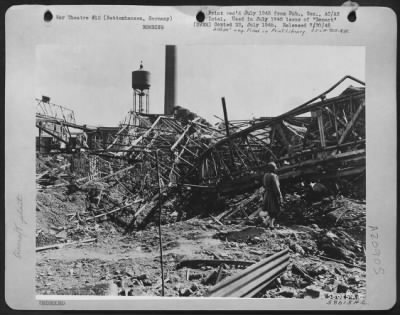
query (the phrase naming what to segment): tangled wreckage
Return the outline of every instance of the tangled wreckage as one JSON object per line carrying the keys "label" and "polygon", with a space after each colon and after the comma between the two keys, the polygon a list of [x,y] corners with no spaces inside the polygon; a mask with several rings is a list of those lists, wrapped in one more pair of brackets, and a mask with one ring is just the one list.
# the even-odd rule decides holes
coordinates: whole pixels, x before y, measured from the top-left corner
{"label": "tangled wreckage", "polygon": [[[57,203],[50,195],[62,189],[65,193],[64,207],[66,219],[61,222],[53,213],[51,220],[54,233],[50,234],[39,228],[37,232],[37,252],[60,247],[66,244],[91,242],[96,239],[97,223],[109,219],[122,227],[126,237],[144,229],[148,224],[157,220],[157,209],[163,209],[159,219],[164,222],[188,220],[202,214],[209,216],[220,231],[230,219],[240,216],[244,222],[255,219],[260,208],[262,196],[261,179],[270,160],[276,162],[283,190],[288,195],[286,207],[298,207],[302,201],[298,198],[310,182],[322,182],[333,195],[344,194],[355,181],[361,184],[359,197],[365,195],[365,84],[352,76],[346,76],[329,89],[306,103],[276,117],[261,117],[253,120],[229,121],[224,97],[222,102],[225,117],[215,126],[187,109],[176,106],[172,115],[156,115],[132,110],[118,127],[93,127],[77,123],[73,111],[51,103],[47,96],[37,100],[36,126],[40,132],[37,138],[37,207],[39,224],[50,219],[44,214]],[[258,263],[243,261],[236,263],[219,256],[218,270],[202,281],[207,285],[219,283],[228,265],[252,266],[216,285],[208,294],[212,296],[259,296],[260,292],[269,297],[274,296],[264,291],[279,279],[289,266],[289,248],[279,248]],[[343,230],[332,232],[318,229],[312,233],[321,243],[319,249],[325,248],[321,257],[363,270],[363,246]],[[335,225],[346,217],[348,211],[342,207],[317,201],[318,212],[330,215]],[[306,292],[319,296],[319,291],[313,287],[314,276],[294,261],[290,269],[308,283]],[[350,86],[337,96],[328,99],[327,95],[348,79],[355,82],[362,87]],[[295,212],[291,218],[289,210],[287,220],[298,223],[306,218],[308,213],[302,213],[302,220]],[[291,252],[304,254],[302,247],[289,240]],[[186,266],[215,264],[203,260],[186,262]],[[178,288],[179,295],[191,295],[196,289]],[[308,217],[308,223],[323,225],[313,214]],[[349,226],[361,236],[365,229]],[[253,237],[251,241],[258,246],[262,239]],[[230,233],[220,233],[221,238],[229,239]],[[79,200],[80,206],[72,205],[71,199]],[[135,276],[135,280],[145,285],[146,281]],[[291,297],[297,295],[290,290],[284,293]],[[126,289],[124,295],[128,292],[134,293],[134,289]],[[192,279],[187,273],[186,280]],[[92,236],[84,240],[85,235]]]}
{"label": "tangled wreckage", "polygon": [[[322,181],[326,179],[361,176],[365,175],[365,88],[350,86],[338,96],[328,99],[326,95],[348,78],[360,84],[364,83],[350,76],[346,76],[327,91],[307,102],[277,117],[270,118],[266,117],[247,121],[230,121],[226,120],[215,126],[193,113],[180,107],[176,107],[174,115],[169,116],[145,114],[130,112],[119,128],[105,127],[93,128],[76,124],[73,112],[65,113],[66,109],[38,100],[37,126],[40,131],[52,137],[44,140],[55,140],[64,145],[58,150],[51,150],[49,142],[42,150],[70,153],[73,165],[77,156],[82,156],[92,164],[87,170],[87,176],[100,179],[105,176],[118,177],[129,175],[136,177],[155,170],[157,151],[160,181],[163,187],[189,187],[216,191],[222,194],[260,187],[260,176],[265,173],[265,168],[268,162],[275,161],[279,167],[279,175],[282,182],[307,181]],[[71,128],[83,130],[81,134],[74,136],[70,133]],[[46,107],[55,107],[61,111],[57,116],[57,111],[50,112]],[[45,143],[38,137],[39,145]]]}

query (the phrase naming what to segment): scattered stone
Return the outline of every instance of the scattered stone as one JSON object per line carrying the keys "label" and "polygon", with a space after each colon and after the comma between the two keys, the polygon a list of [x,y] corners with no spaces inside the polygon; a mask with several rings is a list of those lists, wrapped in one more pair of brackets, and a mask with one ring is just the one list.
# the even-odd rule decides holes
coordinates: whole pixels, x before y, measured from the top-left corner
{"label": "scattered stone", "polygon": [[135,276],[133,272],[126,270],[125,273],[127,276],[133,278]]}
{"label": "scattered stone", "polygon": [[340,293],[346,293],[348,290],[348,286],[347,286],[343,284],[339,284],[337,287],[337,291],[335,292]]}
{"label": "scattered stone", "polygon": [[192,292],[196,292],[199,288],[197,284],[196,283],[192,283],[192,286],[191,284],[190,289]]}
{"label": "scattered stone", "polygon": [[328,292],[333,292],[334,289],[332,285],[326,284],[323,286],[323,290],[327,291]]}
{"label": "scattered stone", "polygon": [[311,285],[305,288],[306,292],[305,290],[306,295],[311,296],[313,298],[317,298],[319,297],[321,293],[320,289],[316,286],[315,285]]}
{"label": "scattered stone", "polygon": [[317,266],[319,267],[315,268],[310,267],[306,269],[307,273],[311,276],[313,277],[322,275],[326,273],[327,272],[327,268],[324,266]]}
{"label": "scattered stone", "polygon": [[118,296],[126,296],[127,294],[127,292],[125,292],[125,289],[119,289],[118,294]]}
{"label": "scattered stone", "polygon": [[335,267],[334,269],[335,273],[339,274],[337,275],[341,275],[344,274],[340,271],[341,270]]}
{"label": "scattered stone", "polygon": [[294,290],[286,289],[282,290],[284,291],[279,292],[279,295],[287,298],[293,298],[295,294],[295,291]]}
{"label": "scattered stone", "polygon": [[[264,258],[288,246],[291,238],[291,248],[296,254],[291,256],[306,272],[306,276],[290,271],[290,267],[280,278],[280,286],[269,288],[264,294],[269,297],[294,298],[319,298],[334,292],[352,294],[358,289],[361,294],[365,294],[365,272],[354,270],[338,263],[326,262],[322,259],[317,262],[313,258],[323,255],[327,257],[344,257],[345,251],[337,254],[333,247],[342,247],[357,254],[356,262],[360,263],[365,256],[356,252],[360,246],[352,241],[356,231],[350,232],[346,229],[341,230],[340,226],[332,227],[324,223],[325,218],[316,216],[315,224],[311,224],[309,217],[315,214],[315,209],[305,209],[300,205],[305,214],[303,222],[296,222],[290,217],[291,223],[286,225],[286,218],[282,218],[282,229],[253,233],[254,228],[231,235],[235,238],[227,243],[223,237],[220,243],[203,243],[202,235],[214,234],[214,230],[209,230],[205,233],[199,229],[199,224],[193,229],[187,227],[186,221],[182,221],[178,224],[165,227],[165,246],[169,248],[185,237],[198,246],[199,250],[192,253],[194,259],[210,255],[206,250],[226,253],[220,257],[235,260],[256,260]],[[73,266],[70,273],[79,277],[79,281],[71,276],[72,294],[78,294],[78,284],[101,280],[105,283],[110,279],[115,280],[125,278],[128,286],[121,285],[119,289],[123,295],[159,295],[160,284],[158,282],[159,263],[150,255],[139,255],[140,260],[127,255],[121,255],[121,248],[144,253],[144,249],[157,251],[158,239],[152,233],[157,232],[156,228],[149,229],[131,235],[122,241],[111,238],[103,225],[99,220],[102,236],[99,246],[105,245],[99,256],[87,255],[85,259],[77,259],[82,262],[82,269],[71,262],[55,262],[53,258],[46,261],[47,252],[39,253],[40,261],[37,265],[40,273],[36,274],[47,278],[39,277],[37,289],[41,294],[51,287],[51,293],[64,292],[56,283],[62,277],[68,278],[69,269]],[[217,268],[206,266],[196,270],[192,269],[188,276],[179,270],[175,271],[173,267],[179,259],[168,253],[164,261],[167,267],[170,286],[166,291],[167,296],[202,296],[210,286],[215,284]],[[119,255],[116,261],[104,263],[102,254],[108,251]],[[232,275],[244,266],[227,265],[220,275],[225,276],[225,270],[229,268]],[[84,238],[91,229],[90,226],[78,229],[78,237]],[[224,227],[220,228],[226,232],[244,225],[230,226],[224,220]],[[57,278],[52,281],[47,273],[49,265]],[[305,224],[303,229],[294,228],[291,224]],[[305,252],[315,257],[300,257]],[[249,246],[249,242],[261,244]],[[142,247],[136,245],[141,243],[147,243]],[[58,230],[56,236],[63,236]],[[67,237],[73,239],[70,231]],[[319,242],[321,237],[325,237],[324,241]],[[348,233],[351,237],[346,237],[344,233]],[[56,237],[50,238],[56,243]],[[356,232],[365,232],[365,229]]]}
{"label": "scattered stone", "polygon": [[319,226],[316,224],[312,224],[311,227],[316,230],[320,230]]}
{"label": "scattered stone", "polygon": [[189,279],[190,281],[192,280],[196,280],[201,279],[203,275],[199,273],[194,273],[189,275]]}
{"label": "scattered stone", "polygon": [[118,295],[118,291],[119,289],[117,285],[111,281],[110,280],[108,284],[107,295],[116,296]]}
{"label": "scattered stone", "polygon": [[63,239],[67,238],[67,232],[64,230],[56,234],[56,237],[59,238]]}
{"label": "scattered stone", "polygon": [[144,279],[148,279],[148,278],[147,274],[143,274],[138,276],[137,275],[137,279],[141,281],[146,280]]}
{"label": "scattered stone", "polygon": [[299,245],[296,243],[292,241],[290,241],[289,246],[289,248],[293,250],[293,251],[302,255],[306,254],[305,253],[304,249]]}
{"label": "scattered stone", "polygon": [[142,281],[143,285],[146,286],[152,286],[152,283],[150,279],[145,279],[143,280]]}
{"label": "scattered stone", "polygon": [[202,284],[206,285],[210,285],[211,283],[211,285],[215,284],[217,277],[217,271],[212,271],[214,272],[211,272],[207,278],[203,279]]}
{"label": "scattered stone", "polygon": [[179,290],[179,295],[182,296],[190,296],[193,292],[188,288],[184,288]]}
{"label": "scattered stone", "polygon": [[301,288],[303,288],[307,287],[310,283],[309,281],[303,279],[299,279],[296,281],[296,285]]}
{"label": "scattered stone", "polygon": [[219,256],[224,259],[231,259],[230,255],[223,253],[219,253]]}
{"label": "scattered stone", "polygon": [[254,236],[256,237],[253,237],[249,239],[249,243],[253,244],[257,244],[263,241],[262,240],[260,237]]}
{"label": "scattered stone", "polygon": [[352,285],[355,285],[359,283],[360,281],[360,280],[359,276],[353,276],[348,278],[348,283]]}
{"label": "scattered stone", "polygon": [[287,286],[288,284],[292,284],[294,281],[293,277],[291,277],[286,273],[284,273],[280,278],[280,280],[282,284],[282,285]]}

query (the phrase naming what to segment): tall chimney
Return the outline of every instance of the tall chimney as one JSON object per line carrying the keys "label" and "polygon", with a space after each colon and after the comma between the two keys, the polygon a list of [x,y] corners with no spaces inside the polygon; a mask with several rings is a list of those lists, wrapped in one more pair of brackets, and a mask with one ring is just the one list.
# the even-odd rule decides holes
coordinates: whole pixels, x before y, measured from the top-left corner
{"label": "tall chimney", "polygon": [[175,102],[176,86],[176,45],[166,45],[165,72],[165,87],[164,110],[164,115],[172,115],[174,111]]}

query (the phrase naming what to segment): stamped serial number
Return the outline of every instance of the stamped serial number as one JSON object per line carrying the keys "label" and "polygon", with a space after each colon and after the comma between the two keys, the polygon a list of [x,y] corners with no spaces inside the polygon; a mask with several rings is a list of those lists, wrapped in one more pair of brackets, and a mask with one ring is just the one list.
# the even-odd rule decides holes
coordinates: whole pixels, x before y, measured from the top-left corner
{"label": "stamped serial number", "polygon": [[371,242],[372,247],[373,265],[373,269],[375,274],[378,275],[383,275],[384,273],[384,269],[382,265],[381,253],[379,241],[379,230],[378,226],[369,226],[369,230],[370,234],[369,234]]}
{"label": "stamped serial number", "polygon": [[59,300],[40,300],[39,303],[40,305],[51,306],[58,305],[56,306],[61,305],[65,305],[66,303],[65,301]]}
{"label": "stamped serial number", "polygon": [[361,296],[355,293],[353,294],[330,294],[326,297],[328,298],[327,304],[330,305],[347,305],[366,304],[365,296]]}

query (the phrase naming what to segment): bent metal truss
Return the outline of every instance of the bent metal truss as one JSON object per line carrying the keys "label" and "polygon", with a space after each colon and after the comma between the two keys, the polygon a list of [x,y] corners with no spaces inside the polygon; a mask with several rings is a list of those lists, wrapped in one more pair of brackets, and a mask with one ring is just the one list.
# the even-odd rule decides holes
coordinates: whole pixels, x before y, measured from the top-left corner
{"label": "bent metal truss", "polygon": [[[365,83],[351,76],[345,76],[328,90],[309,101],[277,117],[260,119],[256,121],[248,121],[248,128],[243,128],[220,140],[203,152],[192,169],[187,174],[184,180],[202,185],[216,186],[220,192],[225,193],[260,185],[260,179],[268,162],[275,161],[278,165],[281,180],[320,180],[325,178],[351,176],[365,174],[365,88],[350,86],[338,96],[327,99],[327,94],[333,91],[345,80],[353,80],[364,87]],[[236,125],[230,124],[233,131]]]}
{"label": "bent metal truss", "polygon": [[[38,100],[36,127],[61,142],[68,144],[64,150],[83,151],[87,154],[99,156],[110,162],[118,160],[117,169],[110,168],[109,175],[122,169],[134,170],[126,165],[141,165],[140,170],[154,170],[156,150],[159,154],[160,178],[164,185],[187,186],[216,190],[223,194],[260,185],[260,179],[268,162],[275,161],[279,167],[279,174],[282,181],[311,180],[352,176],[364,176],[365,169],[365,83],[351,76],[345,76],[329,89],[311,100],[277,117],[265,117],[247,121],[225,121],[214,127],[200,117],[188,111],[181,116],[179,110],[173,115],[155,115],[130,112],[123,123],[111,130],[76,124],[73,112],[59,106]],[[337,96],[328,98],[328,94],[337,89],[346,79],[355,82],[359,87],[350,86]],[[70,129],[81,130],[80,141],[72,141]]]}

